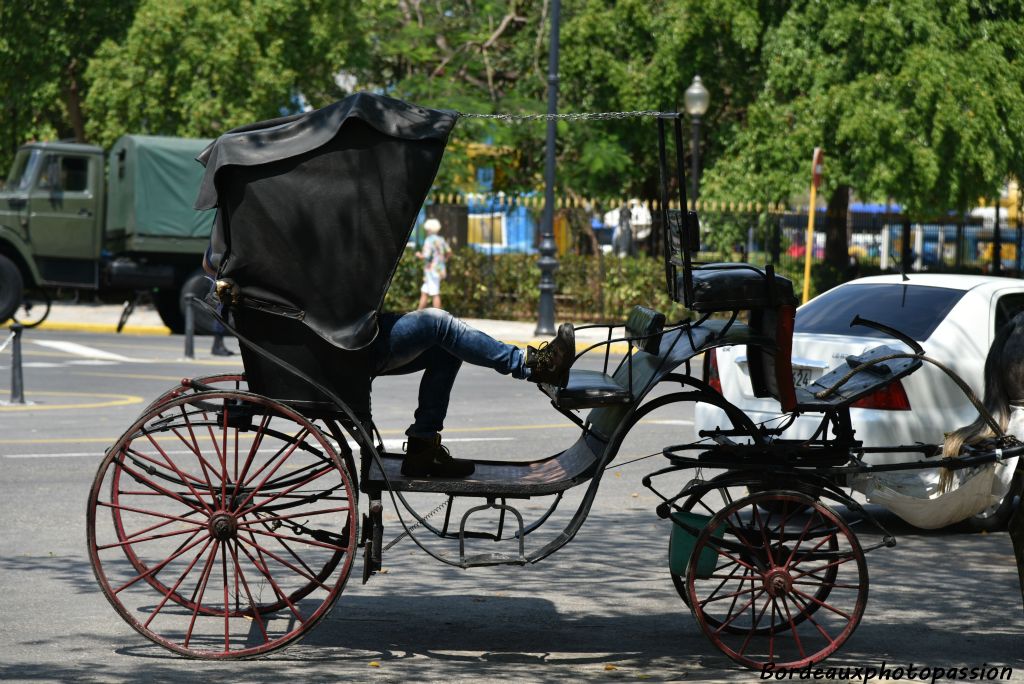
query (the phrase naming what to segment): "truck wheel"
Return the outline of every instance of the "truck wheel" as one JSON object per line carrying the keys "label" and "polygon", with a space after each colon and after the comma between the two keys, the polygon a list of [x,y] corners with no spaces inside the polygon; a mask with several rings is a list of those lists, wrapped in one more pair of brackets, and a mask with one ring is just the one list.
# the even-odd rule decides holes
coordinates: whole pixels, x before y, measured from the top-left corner
{"label": "truck wheel", "polygon": [[[203,271],[197,270],[186,279],[178,291],[170,290],[163,290],[157,293],[155,302],[159,315],[166,326],[175,334],[183,334],[185,330],[185,313],[188,294],[200,299],[206,298],[211,286],[210,281]],[[194,311],[195,317],[195,334],[213,334],[216,321],[212,316],[197,307]]]}
{"label": "truck wheel", "polygon": [[18,267],[7,257],[0,255],[0,323],[4,322],[11,318],[22,304],[24,283]]}

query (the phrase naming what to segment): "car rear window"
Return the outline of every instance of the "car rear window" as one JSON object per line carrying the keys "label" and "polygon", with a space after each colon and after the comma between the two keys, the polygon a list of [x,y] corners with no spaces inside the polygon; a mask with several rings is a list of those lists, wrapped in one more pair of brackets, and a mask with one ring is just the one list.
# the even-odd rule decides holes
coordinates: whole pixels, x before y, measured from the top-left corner
{"label": "car rear window", "polygon": [[857,315],[892,327],[919,341],[925,341],[964,294],[964,290],[893,283],[852,285],[831,290],[813,299],[797,311],[794,331],[804,333],[855,335],[869,337],[889,337],[885,333],[863,326],[850,327],[851,320]]}

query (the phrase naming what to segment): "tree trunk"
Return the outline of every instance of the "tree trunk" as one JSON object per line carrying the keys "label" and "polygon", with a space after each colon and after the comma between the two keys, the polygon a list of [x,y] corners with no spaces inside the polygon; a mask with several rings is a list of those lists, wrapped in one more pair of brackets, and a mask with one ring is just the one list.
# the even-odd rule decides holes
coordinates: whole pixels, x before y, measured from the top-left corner
{"label": "tree trunk", "polygon": [[848,226],[850,186],[846,185],[839,185],[832,194],[828,202],[825,223],[826,240],[825,249],[825,263],[841,271],[848,266]]}
{"label": "tree trunk", "polygon": [[76,142],[85,142],[84,118],[81,107],[82,97],[77,69],[78,61],[73,58],[68,65],[65,71],[65,102],[69,119]]}

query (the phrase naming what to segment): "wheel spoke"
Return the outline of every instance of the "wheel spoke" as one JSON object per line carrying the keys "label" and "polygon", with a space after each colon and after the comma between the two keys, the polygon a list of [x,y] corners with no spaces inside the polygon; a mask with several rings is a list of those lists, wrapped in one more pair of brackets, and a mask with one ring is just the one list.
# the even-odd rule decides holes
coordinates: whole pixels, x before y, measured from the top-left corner
{"label": "wheel spoke", "polygon": [[[197,512],[207,512],[208,510],[203,502],[198,506],[187,500],[183,497],[172,491],[162,487],[145,476],[129,467],[124,463],[120,463],[119,467],[129,474],[135,480],[140,484],[147,487],[158,494],[170,497],[196,511]],[[121,492],[124,494],[130,494],[130,492]]]}
{"label": "wheel spoke", "polygon": [[[200,482],[200,480],[194,476],[184,474],[173,462],[162,447],[160,447],[150,432],[146,436],[153,446],[163,457],[167,464],[188,488],[194,497],[201,503],[208,513],[212,513],[212,509],[205,502],[189,481],[190,478]],[[153,463],[158,463],[154,459]]]}
{"label": "wheel spoke", "polygon": [[170,589],[163,593],[163,597],[143,626],[147,628],[173,594],[175,594],[187,575],[191,572],[195,565],[205,552],[213,540],[211,538],[207,538],[204,545],[195,556]]}
{"label": "wheel spoke", "polygon": [[[243,545],[238,546],[270,584],[278,598],[286,604],[292,613],[300,623],[304,623],[305,620],[292,601],[283,592],[273,578],[269,571],[269,567],[265,563],[261,566],[259,562],[255,559]],[[257,553],[262,557],[262,552],[257,544],[253,540],[253,545],[257,547]]]}
{"label": "wheel spoke", "polygon": [[195,623],[205,592],[212,569],[220,544],[219,540],[214,539],[210,555],[205,564],[192,598],[194,606],[190,622],[185,636],[184,645],[187,647],[191,638]]}
{"label": "wheel spoke", "polygon": [[270,640],[263,620],[254,600],[239,559],[237,551],[239,547],[238,539],[235,539],[233,545],[229,547],[231,551],[234,563],[246,595],[253,618],[257,623],[265,643]]}
{"label": "wheel spoke", "polygon": [[129,538],[121,541],[102,545],[97,545],[97,550],[106,550],[112,548],[124,547],[127,545],[131,545],[144,542],[153,541],[186,534],[197,534],[204,530],[203,526],[194,529],[180,530],[153,535],[136,539]]}
{"label": "wheel spoke", "polygon": [[[170,563],[180,556],[209,538],[210,537],[203,537],[195,541],[186,540],[188,543],[174,552],[162,562],[150,569],[140,573],[117,588],[112,590],[115,595],[139,581],[139,580],[154,576]],[[199,532],[194,533],[197,536]]]}
{"label": "wheel spoke", "polygon": [[[301,437],[295,441],[286,449],[282,448],[266,465],[277,459],[278,455],[284,455],[277,462],[260,483],[247,496],[235,509],[237,511],[243,511],[242,514],[249,511],[243,510],[251,501],[273,475],[291,456],[298,447],[301,440],[309,433],[305,427],[300,431]],[[263,468],[252,477],[255,478]]]}
{"label": "wheel spoke", "polygon": [[[177,521],[202,527],[202,523],[179,516],[171,515],[125,505],[102,501],[97,501],[96,505],[123,511],[128,511],[159,518],[165,519],[169,522],[161,524]],[[192,512],[185,514],[186,516],[198,511],[193,510]]]}
{"label": "wheel spoke", "polygon": [[836,608],[830,604],[822,601],[804,592],[794,589],[793,593],[802,597],[814,603],[819,606],[828,610],[848,620],[852,620],[852,616],[845,612]]}
{"label": "wheel spoke", "polygon": [[752,597],[737,611],[726,621],[721,624],[715,631],[716,634],[720,632],[736,620],[751,605],[766,592],[762,589],[760,589],[758,594]]}
{"label": "wheel spoke", "polygon": [[787,603],[783,597],[782,603],[790,629],[792,635],[799,652],[802,659],[806,658],[806,654],[798,633],[796,626]]}
{"label": "wheel spoke", "polygon": [[792,579],[796,580],[797,579],[820,572],[829,568],[835,567],[855,559],[854,555],[842,558],[815,569],[798,573],[793,575]]}
{"label": "wheel spoke", "polygon": [[[256,529],[247,524],[244,528],[249,533],[281,539],[329,549],[337,551],[346,551],[343,547],[315,540],[308,540],[297,537]],[[239,529],[243,529],[243,526],[239,525]]]}
{"label": "wheel spoke", "polygon": [[[238,513],[239,517],[259,510],[271,502],[289,494],[299,488],[305,486],[329,473],[334,472],[333,468],[328,469],[324,468],[305,479],[272,496],[259,502],[254,503],[253,506]],[[260,489],[255,489],[249,496],[243,504],[251,503],[256,493]]]}
{"label": "wheel spoke", "polygon": [[308,565],[304,564],[308,572],[303,571],[282,558],[266,547],[257,544],[253,541],[250,541],[240,537],[242,541],[252,546],[259,551],[261,556],[266,555],[297,574],[310,581],[316,584],[321,588],[328,591],[330,590],[328,586],[314,576],[312,570],[308,568]]}
{"label": "wheel spoke", "polygon": [[257,430],[243,466],[241,472],[237,477],[234,490],[231,495],[233,499],[238,496],[252,463],[262,443],[265,436],[267,427],[271,418],[270,413],[264,412],[259,428]]}
{"label": "wheel spoke", "polygon": [[813,618],[813,610],[810,610],[810,606],[802,601],[798,600],[797,596],[791,596],[790,598],[801,610],[805,615],[807,620],[812,623],[823,637],[828,641],[830,645],[835,645],[836,642],[818,622]]}

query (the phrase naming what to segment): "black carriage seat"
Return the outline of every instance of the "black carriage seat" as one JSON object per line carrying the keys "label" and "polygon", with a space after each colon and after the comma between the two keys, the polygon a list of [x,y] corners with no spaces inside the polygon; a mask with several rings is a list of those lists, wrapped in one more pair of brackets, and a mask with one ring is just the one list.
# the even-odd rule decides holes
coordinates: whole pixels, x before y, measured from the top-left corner
{"label": "black carriage seat", "polygon": [[748,264],[712,264],[693,268],[693,309],[702,313],[733,310],[750,310],[749,328],[755,343],[748,343],[748,367],[754,395],[759,398],[772,397],[778,400],[784,412],[825,412],[851,404],[915,370],[922,364],[919,359],[895,359],[879,363],[853,375],[835,392],[825,392],[856,366],[871,360],[902,352],[891,347],[879,346],[839,367],[806,387],[794,387],[792,372],[792,339],[797,301],[789,280]]}
{"label": "black carriage seat", "polygon": [[[778,400],[784,413],[795,410],[798,402],[792,375],[792,338],[797,300],[790,280],[774,274],[771,268],[762,269],[746,263],[705,264],[692,269],[693,297],[691,308],[701,313],[743,310],[749,311],[749,329],[755,342],[748,344],[747,355],[749,372],[754,396],[761,398],[771,397]],[[684,285],[681,281],[678,285],[681,291]]]}
{"label": "black carriage seat", "polygon": [[[629,373],[611,376],[601,370],[571,369],[567,387],[560,388],[550,385],[541,385],[541,389],[549,396],[557,407],[564,409],[578,409],[631,403],[634,399],[634,394],[629,384]],[[625,337],[629,346],[627,364],[636,359],[635,352],[640,351],[648,355],[657,355],[665,319],[665,315],[643,306],[636,306],[631,312],[625,324]]]}

